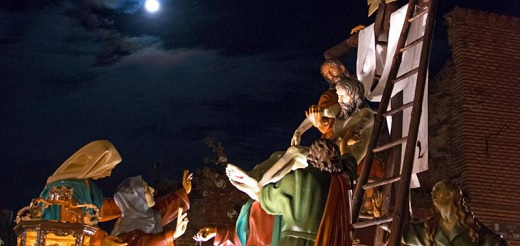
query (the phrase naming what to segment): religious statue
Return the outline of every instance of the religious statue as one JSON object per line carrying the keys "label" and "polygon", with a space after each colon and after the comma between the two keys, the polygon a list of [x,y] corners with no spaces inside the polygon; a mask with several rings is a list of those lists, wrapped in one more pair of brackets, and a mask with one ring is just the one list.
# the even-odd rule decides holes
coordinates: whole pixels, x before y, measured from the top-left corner
{"label": "religious statue", "polygon": [[[192,174],[185,170],[183,177],[183,188],[177,191],[161,197],[156,200],[154,198],[154,189],[147,184],[140,176],[131,177],[123,181],[118,187],[114,195],[115,201],[122,213],[121,217],[117,221],[111,234],[119,237],[130,246],[156,246],[160,245],[173,246],[175,240],[185,232],[188,221],[187,215],[185,211],[188,210],[190,205],[188,195],[191,191],[192,185]],[[177,218],[177,224],[174,231],[168,230],[163,230],[163,226],[169,223]]]}
{"label": "religious statue", "polygon": [[261,207],[259,202],[250,199],[242,207],[235,226],[227,227],[205,227],[199,230],[197,234],[193,236],[193,239],[200,242],[209,240],[213,238],[213,245],[220,246],[238,246],[247,245],[264,246],[277,245],[280,235],[281,217],[267,214]]}
{"label": "religious statue", "polygon": [[[465,245],[492,246],[505,246],[509,244],[499,235],[493,232],[488,228],[479,222],[467,208],[460,188],[450,180],[445,180],[436,183],[431,192],[433,202],[432,213],[425,221],[417,223],[407,223],[404,227],[402,241],[405,245],[447,245],[460,246]],[[386,229],[387,223],[382,227]]]}
{"label": "religious statue", "polygon": [[226,171],[233,173],[228,174],[231,182],[245,192],[250,195],[252,199],[258,200],[265,211],[270,214],[281,215],[283,219],[280,238],[278,245],[350,245],[351,239],[349,233],[335,233],[348,231],[347,227],[350,222],[349,207],[348,203],[349,199],[348,192],[351,181],[343,172],[339,147],[332,141],[328,139],[319,139],[314,142],[309,149],[308,162],[312,165],[305,168],[297,169],[287,174],[275,183],[270,183],[262,187],[258,185],[258,181],[239,169],[232,168]]}
{"label": "religious statue", "polygon": [[308,111],[305,112],[306,117],[295,131],[291,141],[291,145],[300,145],[301,135],[307,131],[312,126],[316,127],[322,134],[322,137],[329,138],[333,135],[332,129],[334,125],[334,120],[340,110],[338,102],[338,97],[335,90],[336,83],[350,76],[344,65],[338,60],[326,60],[321,66],[320,71],[323,77],[329,84],[329,89],[321,95],[317,105],[311,105]]}
{"label": "religious statue", "polygon": [[[54,200],[59,201],[59,197],[52,197],[52,194],[57,194],[59,190],[66,192],[70,192],[71,197],[70,201],[64,201],[61,203],[51,204],[42,211],[41,218],[47,220],[56,220],[66,222],[91,224],[95,225],[98,221],[102,222],[114,219],[120,216],[120,212],[113,199],[103,197],[101,190],[93,180],[104,178],[110,175],[113,168],[121,162],[121,157],[113,144],[106,140],[97,140],[86,145],[77,151],[64,162],[47,181],[46,185],[40,195],[41,200]],[[94,221],[90,221],[91,216],[86,216],[93,210],[87,205],[99,210],[99,218]],[[99,230],[93,240],[106,240],[112,237],[107,237],[105,231]]]}
{"label": "religious statue", "polygon": [[[339,105],[339,109],[330,117],[323,117],[324,108],[317,105],[312,105],[307,113],[307,119],[314,125],[324,133],[323,137],[329,138],[336,142],[339,146],[344,159],[348,159],[352,157],[359,166],[347,167],[361,170],[361,164],[366,153],[370,136],[372,132],[374,120],[373,112],[370,108],[366,106],[364,95],[364,89],[361,83],[357,80],[348,76],[344,77],[341,69],[331,69],[342,67],[338,61],[330,61],[324,63],[323,69],[325,77],[335,84],[335,90],[328,90],[336,93],[336,98],[329,97],[329,102],[334,99],[337,101],[329,106]],[[258,165],[255,168],[268,170],[254,184],[259,186],[254,190],[258,191],[264,186],[270,183],[275,183],[291,171],[301,168],[307,167],[306,157],[309,150],[306,146],[293,145],[284,152],[275,152],[269,159]],[[241,179],[243,171],[239,168],[233,165],[229,164],[226,170],[232,184],[247,193],[253,191],[249,188],[243,189],[244,186],[249,187],[250,184]],[[378,161],[373,163],[370,178],[375,179],[382,178],[384,174],[382,162]],[[365,193],[364,211],[368,213],[374,214],[374,209],[371,201],[374,191],[370,190]],[[300,134],[296,132],[293,138],[293,143],[298,143]],[[380,216],[380,211],[376,211],[375,215]],[[254,197],[256,193],[253,192],[250,196]],[[355,180],[354,176],[351,180]]]}

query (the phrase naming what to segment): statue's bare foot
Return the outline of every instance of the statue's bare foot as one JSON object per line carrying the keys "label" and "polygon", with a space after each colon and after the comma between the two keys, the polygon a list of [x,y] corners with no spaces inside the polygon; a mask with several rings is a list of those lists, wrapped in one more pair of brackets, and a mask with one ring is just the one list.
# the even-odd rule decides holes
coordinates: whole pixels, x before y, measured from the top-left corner
{"label": "statue's bare foot", "polygon": [[238,182],[242,182],[242,180],[246,177],[244,176],[248,176],[243,170],[236,166],[232,164],[227,164],[226,169],[226,174],[230,180],[233,180]]}
{"label": "statue's bare foot", "polygon": [[258,182],[253,178],[251,177],[241,169],[238,167],[232,164],[228,164],[226,168],[226,174],[230,180],[240,183],[250,186],[257,186]]}
{"label": "statue's bare foot", "polygon": [[256,200],[260,189],[258,181],[246,174],[243,170],[232,164],[228,164],[226,168],[226,173],[232,185],[234,185],[236,188],[252,197],[252,198]]}

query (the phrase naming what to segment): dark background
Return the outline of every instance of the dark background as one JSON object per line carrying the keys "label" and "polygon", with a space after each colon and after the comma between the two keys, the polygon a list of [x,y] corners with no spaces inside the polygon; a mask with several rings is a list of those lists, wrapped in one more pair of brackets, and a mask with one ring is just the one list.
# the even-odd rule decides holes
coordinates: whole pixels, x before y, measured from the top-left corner
{"label": "dark background", "polygon": [[[179,179],[185,167],[193,170],[210,164],[204,162],[205,157],[214,157],[204,139],[211,137],[222,143],[230,162],[248,169],[267,158],[273,151],[287,148],[293,132],[304,117],[304,112],[327,87],[319,72],[323,52],[349,36],[350,29],[358,24],[371,24],[373,17],[368,18],[366,2],[361,0],[304,1],[242,0],[163,0],[161,11],[151,14],[143,10],[141,0],[90,0],[76,1],[54,0],[5,0],[0,3],[0,141],[0,208],[16,211],[38,196],[47,178],[75,151],[92,140],[107,139],[117,147],[123,158],[110,177],[98,182],[108,197],[125,177],[141,174],[148,180],[155,180],[157,175],[153,164],[161,161],[159,176]],[[451,56],[442,16],[457,6],[520,17],[520,2],[508,0],[475,0],[453,1],[444,0],[439,3],[429,75],[434,76]],[[342,59],[353,73],[356,52],[352,52]],[[319,134],[313,129],[302,140],[307,145]]]}

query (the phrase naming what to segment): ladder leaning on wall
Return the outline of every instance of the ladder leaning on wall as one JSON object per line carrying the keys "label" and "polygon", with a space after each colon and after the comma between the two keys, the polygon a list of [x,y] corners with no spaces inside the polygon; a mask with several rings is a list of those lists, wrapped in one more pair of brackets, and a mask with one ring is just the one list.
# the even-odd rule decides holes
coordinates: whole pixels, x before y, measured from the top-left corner
{"label": "ladder leaning on wall", "polygon": [[[391,222],[391,230],[388,244],[392,246],[400,245],[402,230],[408,207],[410,183],[411,179],[422,108],[431,46],[437,0],[419,0],[421,7],[417,6],[418,0],[409,0],[405,19],[397,45],[396,51],[391,62],[389,75],[375,119],[373,132],[369,141],[364,163],[353,197],[352,210],[352,220],[354,229]],[[372,189],[386,185],[383,202],[383,208],[388,208],[390,201],[391,185],[398,186],[395,201],[395,208],[392,215],[384,215],[379,218],[375,218],[359,221],[360,214],[365,190]],[[376,153],[401,147],[402,143],[406,144],[402,165],[401,174],[394,175],[387,172],[384,179],[369,183],[369,176],[373,160]],[[407,137],[391,137],[387,143],[381,143],[380,138],[382,134],[386,117],[392,117],[411,107],[410,125]],[[417,73],[414,100],[408,103],[399,105],[392,105],[392,110],[387,110],[391,99],[394,84]],[[397,77],[402,60],[403,53],[407,50],[418,45],[422,45],[419,61],[419,66]],[[426,14],[426,24],[423,36],[413,41],[407,43],[410,27],[412,23]],[[400,150],[397,155],[402,155]]]}

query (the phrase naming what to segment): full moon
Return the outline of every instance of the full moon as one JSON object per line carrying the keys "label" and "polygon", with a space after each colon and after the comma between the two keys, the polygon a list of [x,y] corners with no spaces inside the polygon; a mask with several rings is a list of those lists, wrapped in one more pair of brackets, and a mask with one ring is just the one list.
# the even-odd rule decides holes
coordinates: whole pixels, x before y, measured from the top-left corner
{"label": "full moon", "polygon": [[146,0],[145,5],[145,9],[146,7],[147,11],[151,12],[155,12],[159,10],[160,5],[158,1],[156,0]]}

